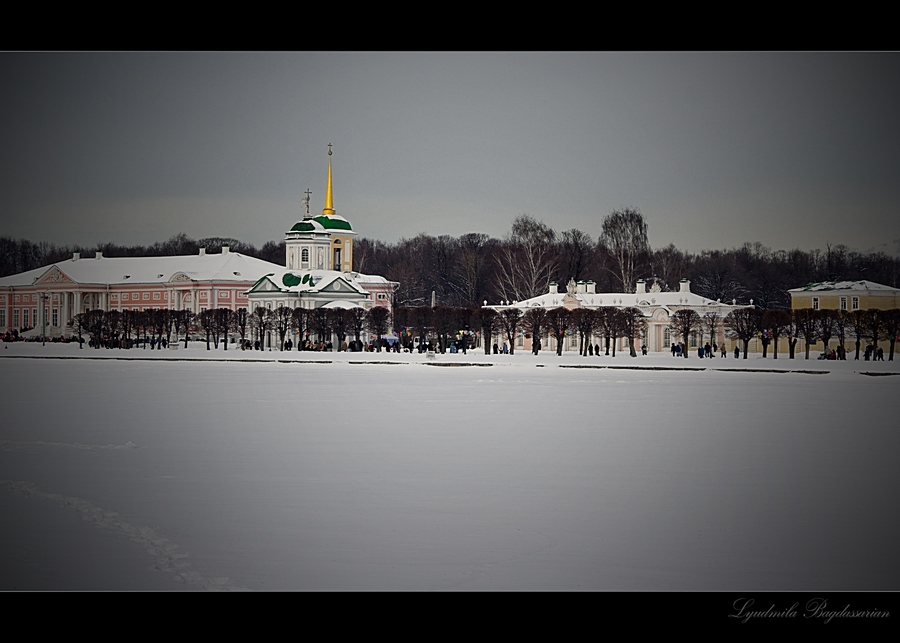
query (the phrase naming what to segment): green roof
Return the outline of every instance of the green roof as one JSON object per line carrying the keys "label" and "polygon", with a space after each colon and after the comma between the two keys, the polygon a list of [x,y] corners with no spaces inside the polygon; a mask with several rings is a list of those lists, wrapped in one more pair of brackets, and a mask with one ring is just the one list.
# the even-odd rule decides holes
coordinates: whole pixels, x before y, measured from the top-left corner
{"label": "green roof", "polygon": [[343,230],[353,231],[349,222],[343,219],[334,218],[324,215],[312,218],[326,229]]}
{"label": "green roof", "polygon": [[307,220],[296,223],[291,229],[291,231],[306,232],[312,232],[316,231],[316,228],[310,221]]}

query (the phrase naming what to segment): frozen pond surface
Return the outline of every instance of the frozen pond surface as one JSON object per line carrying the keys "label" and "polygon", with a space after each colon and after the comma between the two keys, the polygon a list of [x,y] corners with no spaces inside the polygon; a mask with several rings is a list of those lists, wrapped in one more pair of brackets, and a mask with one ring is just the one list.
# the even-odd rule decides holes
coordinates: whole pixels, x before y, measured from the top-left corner
{"label": "frozen pond surface", "polygon": [[[229,362],[163,361],[161,357],[209,356],[205,350],[154,351],[156,361],[137,360],[151,351],[80,351],[74,346],[18,346],[3,351],[9,355],[128,356],[129,360],[0,359],[4,419],[0,431],[0,589],[500,590],[900,590],[898,436],[900,377],[865,377],[856,370],[899,371],[892,363],[749,360],[677,360],[668,356],[578,358],[574,356],[438,356],[437,360],[493,363],[493,367],[428,368],[422,356],[290,353],[290,358],[335,360],[329,364],[276,362],[287,354],[228,351]],[[813,369],[827,367],[828,374],[559,368],[560,364]],[[353,360],[393,360],[398,364],[351,364]]]}

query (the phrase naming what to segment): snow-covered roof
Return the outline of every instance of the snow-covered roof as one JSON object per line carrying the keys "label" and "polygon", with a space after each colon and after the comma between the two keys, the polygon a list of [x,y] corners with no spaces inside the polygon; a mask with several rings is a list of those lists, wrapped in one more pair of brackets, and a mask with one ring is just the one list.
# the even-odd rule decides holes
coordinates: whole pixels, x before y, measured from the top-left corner
{"label": "snow-covered roof", "polygon": [[315,217],[305,218],[295,223],[288,232],[288,236],[292,233],[310,233],[329,234],[333,233],[345,235],[355,235],[351,225],[348,220],[341,216],[336,214],[332,215],[320,215]]}
{"label": "snow-covered roof", "polygon": [[331,309],[339,308],[344,309],[360,308],[364,309],[366,308],[355,303],[345,300],[334,300],[322,306],[322,308]]}
{"label": "snow-covered roof", "polygon": [[217,254],[180,255],[176,256],[75,258],[14,275],[0,278],[0,286],[29,286],[55,268],[73,281],[80,284],[144,284],[165,283],[171,281],[228,281],[245,283],[257,281],[261,275],[277,270],[284,270],[281,266],[239,253],[226,252]]}
{"label": "snow-covered roof", "polygon": [[[647,293],[575,293],[571,295],[583,307],[594,308],[610,306],[623,307],[632,306],[636,307],[647,306],[654,306],[672,308],[688,306],[693,307],[705,307],[712,306],[732,308],[732,305],[706,298],[691,292],[651,292]],[[566,292],[545,294],[511,304],[510,307],[526,309],[533,307],[555,308],[563,305],[564,299],[568,296]]]}
{"label": "snow-covered roof", "polygon": [[350,223],[342,216],[335,214],[330,215],[321,215],[313,218],[313,220],[319,223],[327,230],[334,230],[346,232],[353,232]]}
{"label": "snow-covered roof", "polygon": [[325,233],[326,231],[322,224],[312,218],[299,221],[294,225],[289,232],[314,232]]}
{"label": "snow-covered roof", "polygon": [[840,291],[853,291],[866,293],[877,292],[896,292],[900,291],[896,288],[880,284],[865,280],[857,281],[837,281],[809,283],[805,286],[788,290],[789,293],[815,292]]}
{"label": "snow-covered roof", "polygon": [[390,286],[396,286],[400,283],[391,281],[380,275],[371,275],[356,272],[351,273],[356,281],[363,286],[381,285]]}
{"label": "snow-covered roof", "polygon": [[315,293],[327,290],[340,292],[344,291],[351,295],[368,295],[364,288],[357,282],[352,273],[346,273],[330,270],[289,270],[278,266],[277,270],[271,271],[258,279],[250,291],[265,291],[261,286],[266,282],[271,282],[280,292],[301,293]]}

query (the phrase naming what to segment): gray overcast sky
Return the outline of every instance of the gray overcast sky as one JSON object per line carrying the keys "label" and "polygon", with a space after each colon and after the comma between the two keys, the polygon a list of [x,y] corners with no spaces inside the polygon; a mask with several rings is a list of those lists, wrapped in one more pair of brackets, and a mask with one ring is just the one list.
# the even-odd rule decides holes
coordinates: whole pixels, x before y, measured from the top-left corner
{"label": "gray overcast sky", "polygon": [[775,249],[812,249],[842,243],[860,251],[900,249],[900,54],[880,53],[310,52],[0,53],[0,213],[0,235],[65,244],[149,244],[183,232],[193,237],[228,236],[256,244],[278,239],[301,216],[300,199],[309,187],[314,214],[322,212],[329,142],[334,144],[334,206],[364,236],[392,242],[418,233],[460,235],[473,231],[503,237],[515,217],[526,212],[559,231],[577,227],[597,239],[604,215],[625,205],[639,208],[647,219],[653,248],[673,243],[682,250],[722,249],[757,240]]}

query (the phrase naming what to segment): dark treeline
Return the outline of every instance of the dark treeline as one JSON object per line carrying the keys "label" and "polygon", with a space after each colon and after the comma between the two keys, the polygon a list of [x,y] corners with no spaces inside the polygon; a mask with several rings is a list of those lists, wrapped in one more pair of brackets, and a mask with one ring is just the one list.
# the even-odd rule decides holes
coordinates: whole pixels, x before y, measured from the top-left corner
{"label": "dark treeline", "polygon": [[354,243],[354,267],[363,273],[380,274],[401,284],[394,303],[399,306],[430,305],[432,291],[437,304],[461,307],[521,300],[546,293],[549,282],[557,282],[561,288],[571,279],[596,282],[596,292],[634,292],[635,280],[644,278],[649,290],[655,282],[664,291],[678,291],[680,279],[690,279],[692,292],[723,302],[753,303],[762,308],[790,308],[789,290],[812,282],[842,280],[866,280],[900,288],[900,258],[881,253],[859,253],[843,245],[829,246],[823,251],[773,250],[757,242],[730,249],[686,252],[671,245],[652,250],[646,242],[646,231],[629,231],[624,240],[606,227],[615,213],[604,220],[604,229],[597,239],[576,228],[559,233],[527,216],[519,217],[503,240],[472,232],[461,237],[420,235],[391,244],[363,238]]}
{"label": "dark treeline", "polygon": [[[570,279],[596,282],[596,292],[634,292],[636,279],[646,279],[648,289],[655,283],[664,291],[677,290],[681,279],[690,279],[692,292],[726,302],[753,303],[762,308],[790,308],[789,289],[820,281],[865,279],[893,287],[900,287],[900,259],[881,252],[861,253],[839,244],[822,250],[773,250],[756,241],[729,249],[685,252],[671,244],[653,250],[647,242],[647,227],[638,210],[624,209],[607,215],[596,239],[577,228],[560,232],[527,215],[518,217],[503,240],[474,232],[459,237],[420,235],[390,243],[359,237],[354,244],[354,270],[379,275],[400,283],[394,302],[397,306],[430,305],[433,296],[438,305],[461,307],[520,300],[545,293],[551,280],[563,286]],[[70,258],[75,251],[87,256],[98,249],[107,257],[196,254],[202,246],[215,253],[221,245],[229,245],[231,250],[283,265],[285,260],[284,242],[269,241],[259,249],[234,239],[214,238],[194,240],[182,234],[149,246],[120,246],[110,243],[88,248],[0,238],[0,277],[13,274]]]}
{"label": "dark treeline", "polygon": [[125,246],[109,242],[91,246],[68,245],[60,246],[45,242],[35,243],[27,240],[0,237],[0,277],[23,272],[72,258],[74,252],[78,252],[85,258],[93,257],[95,252],[100,251],[104,257],[125,257],[170,256],[198,254],[200,248],[206,248],[213,253],[219,252],[222,245],[229,245],[231,251],[266,260],[278,264],[284,264],[285,256],[285,242],[267,242],[259,249],[251,244],[247,244],[235,239],[214,237],[195,240],[182,233],[174,236],[163,242],[157,242],[148,246]]}

